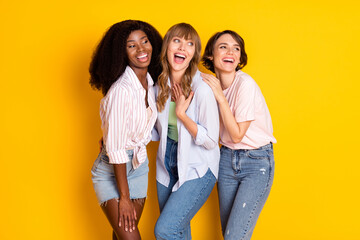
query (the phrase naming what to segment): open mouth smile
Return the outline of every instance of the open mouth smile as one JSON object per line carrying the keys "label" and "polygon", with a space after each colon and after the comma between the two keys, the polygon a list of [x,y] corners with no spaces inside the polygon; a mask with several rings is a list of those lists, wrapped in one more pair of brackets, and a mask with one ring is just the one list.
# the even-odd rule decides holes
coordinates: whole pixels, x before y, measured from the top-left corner
{"label": "open mouth smile", "polygon": [[232,58],[225,58],[224,57],[223,62],[228,63],[234,63],[234,59]]}
{"label": "open mouth smile", "polygon": [[148,58],[148,54],[144,53],[145,54],[142,54],[136,57],[139,61],[144,62],[146,62],[147,61],[149,57]]}
{"label": "open mouth smile", "polygon": [[181,64],[182,63],[185,61],[186,57],[184,54],[175,53],[174,55],[174,59],[175,63]]}

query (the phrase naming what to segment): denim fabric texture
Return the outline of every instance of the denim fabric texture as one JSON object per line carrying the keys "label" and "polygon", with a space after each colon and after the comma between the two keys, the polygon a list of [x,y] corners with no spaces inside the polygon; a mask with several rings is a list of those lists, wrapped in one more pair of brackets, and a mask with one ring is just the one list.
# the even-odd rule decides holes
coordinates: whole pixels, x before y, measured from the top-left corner
{"label": "denim fabric texture", "polygon": [[[111,199],[118,199],[120,195],[119,194],[115,177],[113,164],[110,164],[108,157],[103,150],[98,156],[94,163],[91,171],[92,175],[93,186],[98,200],[99,204],[102,204]],[[129,187],[130,199],[135,199],[144,198],[147,196],[148,178],[149,167],[148,166],[148,158],[146,158],[145,162],[141,164],[138,168],[134,169],[132,165],[132,160],[126,163],[127,174],[127,178]],[[133,159],[133,150],[125,150],[128,155],[129,159]]]}
{"label": "denim fabric texture", "polygon": [[155,227],[155,237],[159,240],[173,240],[184,239],[189,240],[191,237],[190,221],[207,200],[216,182],[216,179],[210,168],[203,177],[187,181],[176,191],[172,192],[173,185],[178,181],[177,170],[177,143],[169,138],[168,137],[165,158],[165,165],[170,177],[170,182],[168,188],[157,181],[157,191],[160,210],[160,216]]}
{"label": "denim fabric texture", "polygon": [[221,155],[220,164],[218,184],[218,189],[220,209],[220,215],[223,234],[225,240],[249,240],[251,237],[258,218],[263,207],[269,195],[273,180],[274,174],[274,160],[272,143],[256,149],[246,150],[235,150],[222,146],[220,151]]}

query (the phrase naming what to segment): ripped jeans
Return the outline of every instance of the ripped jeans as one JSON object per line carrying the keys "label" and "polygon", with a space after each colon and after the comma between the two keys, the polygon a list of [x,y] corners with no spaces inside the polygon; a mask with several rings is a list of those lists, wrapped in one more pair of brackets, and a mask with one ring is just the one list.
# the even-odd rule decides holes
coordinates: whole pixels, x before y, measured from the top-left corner
{"label": "ripped jeans", "polygon": [[235,240],[233,239],[250,240],[258,218],[270,192],[274,175],[274,160],[272,143],[256,149],[245,149],[235,150],[222,146],[220,150],[221,154],[219,170],[218,187],[221,223],[223,235],[225,240]]}

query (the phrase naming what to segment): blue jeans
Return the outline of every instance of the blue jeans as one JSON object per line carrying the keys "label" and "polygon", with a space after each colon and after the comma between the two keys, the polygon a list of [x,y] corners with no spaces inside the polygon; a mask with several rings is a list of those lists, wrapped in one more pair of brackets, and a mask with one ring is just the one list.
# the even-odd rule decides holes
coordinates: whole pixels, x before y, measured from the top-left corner
{"label": "blue jeans", "polygon": [[155,237],[159,240],[191,239],[190,221],[206,201],[210,194],[217,180],[209,168],[207,172],[203,177],[187,181],[176,191],[172,193],[172,188],[178,180],[177,169],[177,142],[167,138],[167,145],[165,157],[165,165],[170,176],[170,182],[168,187],[165,186],[157,182],[157,191],[160,210],[160,216],[155,227]]}
{"label": "blue jeans", "polygon": [[220,150],[221,154],[219,170],[218,189],[220,209],[220,215],[223,234],[225,240],[231,240],[236,239],[247,240],[251,238],[257,220],[269,194],[272,185],[274,174],[274,160],[272,143],[256,149],[250,150],[233,150],[226,147],[222,146]]}

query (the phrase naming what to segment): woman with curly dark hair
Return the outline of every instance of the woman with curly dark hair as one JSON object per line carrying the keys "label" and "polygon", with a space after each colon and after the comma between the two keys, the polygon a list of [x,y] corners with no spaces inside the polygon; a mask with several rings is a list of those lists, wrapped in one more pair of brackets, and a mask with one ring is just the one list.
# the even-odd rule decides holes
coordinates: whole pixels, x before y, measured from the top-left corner
{"label": "woman with curly dark hair", "polygon": [[155,123],[157,116],[156,104],[152,86],[161,71],[161,67],[159,63],[159,58],[162,42],[162,38],[156,29],[149,24],[141,21],[127,20],[115,24],[107,31],[94,53],[90,68],[90,84],[95,88],[102,91],[104,96],[100,104],[100,115],[102,123],[103,139],[102,149],[92,168],[92,179],[97,198],[102,209],[109,221],[113,229],[113,239],[141,239],[137,226],[143,209],[147,193],[148,177],[148,162],[146,150],[146,145],[151,139],[151,131]]}
{"label": "woman with curly dark hair", "polygon": [[221,154],[219,171],[218,188],[221,222],[224,239],[229,240],[239,239],[247,240],[251,238],[256,222],[269,194],[272,185],[274,174],[274,160],[272,143],[276,143],[273,133],[272,123],[269,111],[260,89],[252,78],[241,70],[247,63],[247,56],[244,45],[244,41],[235,31],[227,30],[215,34],[208,40],[202,60],[205,67],[215,73],[216,77],[209,74],[202,74],[203,79],[212,89],[219,106],[220,118],[220,124]]}

